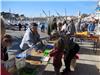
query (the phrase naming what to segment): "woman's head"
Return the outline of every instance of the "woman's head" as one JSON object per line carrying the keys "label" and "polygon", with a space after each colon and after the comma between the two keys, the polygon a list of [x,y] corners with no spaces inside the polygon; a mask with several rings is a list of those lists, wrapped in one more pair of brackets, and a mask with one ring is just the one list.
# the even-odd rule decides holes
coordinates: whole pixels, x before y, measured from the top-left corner
{"label": "woman's head", "polygon": [[30,24],[30,27],[32,31],[33,32],[37,32],[37,30],[38,24],[33,22]]}
{"label": "woman's head", "polygon": [[10,35],[6,34],[5,34],[2,39],[2,41],[3,45],[7,47],[11,46],[12,42],[12,37]]}

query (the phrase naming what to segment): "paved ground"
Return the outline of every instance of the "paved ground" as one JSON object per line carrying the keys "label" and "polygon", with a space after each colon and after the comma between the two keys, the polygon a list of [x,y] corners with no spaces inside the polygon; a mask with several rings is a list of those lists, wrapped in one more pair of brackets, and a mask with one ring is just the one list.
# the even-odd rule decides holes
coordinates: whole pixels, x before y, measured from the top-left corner
{"label": "paved ground", "polygon": [[[91,43],[87,42],[83,42],[81,45],[80,43],[81,49],[79,53],[80,58],[81,59],[77,60],[77,64],[74,72],[72,72],[66,75],[100,75],[100,71],[99,73],[98,68],[100,68],[100,48],[98,48],[96,53],[94,53]],[[13,56],[15,52],[16,54],[16,51],[20,50],[19,45],[24,34],[24,31],[17,31],[7,30],[7,34],[9,34],[13,36],[14,40],[14,42],[12,46],[8,51],[9,51],[10,57],[11,59]],[[55,75],[52,64],[52,60],[51,60],[49,65],[45,68],[45,73],[44,71],[43,75]],[[38,32],[41,34],[41,37],[48,36],[46,34]],[[61,69],[61,72],[64,67],[64,63]]]}

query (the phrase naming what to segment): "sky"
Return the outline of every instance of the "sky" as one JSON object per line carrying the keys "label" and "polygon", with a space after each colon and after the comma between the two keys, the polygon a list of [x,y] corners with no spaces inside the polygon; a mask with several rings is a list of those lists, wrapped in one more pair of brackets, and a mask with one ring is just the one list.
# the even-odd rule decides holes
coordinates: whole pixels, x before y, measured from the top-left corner
{"label": "sky", "polygon": [[57,11],[60,15],[64,16],[62,15],[65,15],[65,9],[66,11],[66,15],[78,15],[78,11],[81,11],[81,13],[85,13],[89,14],[90,13],[94,13],[95,11],[95,9],[97,5],[97,0],[94,0],[90,1],[92,0],[84,1],[81,0],[79,1],[80,0],[76,1],[75,0],[69,1],[64,1],[66,0],[58,1],[60,0],[56,1],[51,1],[53,0],[49,1],[43,1],[39,0],[35,1],[30,0],[24,1],[26,0],[18,1],[19,0],[15,1],[10,0],[6,1],[8,0],[3,0],[1,3],[1,11],[9,12],[9,11],[13,13],[19,14],[23,14],[28,17],[34,17],[45,16],[44,12],[43,14],[43,9],[47,15],[47,16],[49,15],[49,11],[50,11],[50,15],[54,15],[57,16],[57,12],[56,14]]}

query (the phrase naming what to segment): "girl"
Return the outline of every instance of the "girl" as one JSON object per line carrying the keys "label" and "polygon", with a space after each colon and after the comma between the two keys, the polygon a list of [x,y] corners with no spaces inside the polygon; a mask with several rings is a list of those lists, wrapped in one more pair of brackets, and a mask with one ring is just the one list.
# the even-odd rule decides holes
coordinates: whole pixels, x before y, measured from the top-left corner
{"label": "girl", "polygon": [[62,39],[63,38],[59,38],[55,43],[53,50],[50,52],[50,56],[53,57],[53,64],[56,75],[60,75],[60,69],[62,65],[62,61],[61,60],[63,55],[64,43]]}
{"label": "girl", "polygon": [[3,61],[7,61],[8,60],[8,56],[7,47],[11,46],[12,42],[12,37],[9,35],[5,34],[1,41],[1,58]]}

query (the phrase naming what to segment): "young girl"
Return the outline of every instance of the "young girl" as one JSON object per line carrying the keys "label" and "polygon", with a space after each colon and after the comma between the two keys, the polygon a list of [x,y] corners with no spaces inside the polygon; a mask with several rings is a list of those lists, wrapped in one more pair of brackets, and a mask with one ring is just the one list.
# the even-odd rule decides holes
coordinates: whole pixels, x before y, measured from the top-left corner
{"label": "young girl", "polygon": [[62,65],[62,61],[61,61],[63,54],[64,44],[62,38],[59,38],[55,43],[53,50],[50,52],[50,56],[53,57],[53,64],[56,75],[60,75],[60,69]]}
{"label": "young girl", "polygon": [[9,35],[5,34],[2,39],[1,42],[1,60],[6,61],[8,60],[8,56],[7,47],[11,46],[12,42],[12,37]]}

